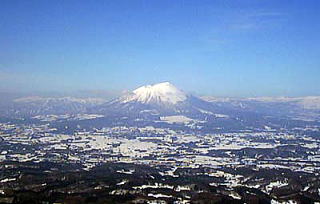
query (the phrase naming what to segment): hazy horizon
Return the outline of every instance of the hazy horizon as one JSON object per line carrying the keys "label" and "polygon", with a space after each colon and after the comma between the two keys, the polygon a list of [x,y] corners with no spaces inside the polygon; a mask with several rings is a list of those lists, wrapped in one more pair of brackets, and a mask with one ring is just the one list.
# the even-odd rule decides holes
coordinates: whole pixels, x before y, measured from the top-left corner
{"label": "hazy horizon", "polygon": [[[87,98],[99,98],[108,100],[117,98],[121,96],[129,93],[143,86],[153,85],[159,83],[153,83],[149,84],[145,84],[128,90],[106,90],[108,89],[102,90],[103,89],[97,90],[72,90],[50,91],[17,91],[19,90],[13,91],[6,91],[0,90],[0,96],[8,99],[12,99],[28,97],[37,97],[52,98],[50,97],[57,98],[64,97]],[[204,93],[194,91],[186,90],[180,87],[176,87],[181,90],[187,94],[202,97],[230,98],[240,99],[243,98],[269,98],[267,97],[276,98],[288,98],[311,97],[320,97],[320,95],[283,95],[279,94],[275,95],[263,95],[258,93],[248,94],[237,95],[237,94],[233,95],[229,95]],[[163,82],[158,82],[161,83]]]}

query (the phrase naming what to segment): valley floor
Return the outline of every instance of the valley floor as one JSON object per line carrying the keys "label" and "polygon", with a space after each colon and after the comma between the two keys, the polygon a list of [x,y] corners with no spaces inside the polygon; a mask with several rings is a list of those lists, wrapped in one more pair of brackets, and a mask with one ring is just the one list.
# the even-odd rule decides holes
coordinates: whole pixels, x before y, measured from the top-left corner
{"label": "valley floor", "polygon": [[269,130],[215,133],[204,133],[185,129],[148,126],[139,127],[117,126],[78,131],[71,133],[60,132],[48,124],[38,124],[10,123],[0,123],[0,203],[177,203],[309,203],[320,202],[320,141],[317,136],[312,135],[308,136],[287,130],[279,131]]}

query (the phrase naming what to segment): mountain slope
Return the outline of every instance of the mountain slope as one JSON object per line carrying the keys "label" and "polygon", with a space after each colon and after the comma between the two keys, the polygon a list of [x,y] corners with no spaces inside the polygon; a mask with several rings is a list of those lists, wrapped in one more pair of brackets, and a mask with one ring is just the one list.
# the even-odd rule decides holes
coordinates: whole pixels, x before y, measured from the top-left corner
{"label": "mountain slope", "polygon": [[99,113],[110,114],[114,115],[131,116],[135,117],[143,115],[151,115],[155,116],[164,115],[179,115],[177,114],[188,115],[193,117],[197,116],[204,115],[209,112],[211,108],[211,104],[201,99],[187,94],[177,88],[173,85],[168,82],[164,82],[158,84],[143,86],[134,90],[130,93],[104,104],[99,107]]}

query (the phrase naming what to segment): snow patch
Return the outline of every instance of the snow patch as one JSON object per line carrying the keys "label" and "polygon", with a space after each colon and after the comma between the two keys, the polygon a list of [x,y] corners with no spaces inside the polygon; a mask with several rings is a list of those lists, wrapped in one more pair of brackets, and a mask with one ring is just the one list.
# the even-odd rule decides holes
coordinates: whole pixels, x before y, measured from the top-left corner
{"label": "snow patch", "polygon": [[160,117],[161,121],[167,122],[167,123],[171,124],[176,123],[188,123],[194,120],[192,119],[182,115],[177,115],[175,116],[170,116]]}

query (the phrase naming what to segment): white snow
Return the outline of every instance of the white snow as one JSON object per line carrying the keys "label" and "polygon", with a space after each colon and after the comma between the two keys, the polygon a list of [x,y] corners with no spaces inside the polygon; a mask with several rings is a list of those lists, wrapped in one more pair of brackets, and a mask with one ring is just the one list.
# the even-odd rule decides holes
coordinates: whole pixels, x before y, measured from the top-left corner
{"label": "white snow", "polygon": [[17,179],[15,178],[6,178],[1,180],[0,179],[0,183],[4,183],[14,181]]}
{"label": "white snow", "polygon": [[122,180],[122,181],[116,184],[117,185],[119,186],[122,185],[126,184],[128,181],[129,180]]}
{"label": "white snow", "polygon": [[166,122],[170,124],[177,123],[188,123],[194,120],[192,119],[182,115],[175,115],[177,116],[172,116],[160,117],[161,121],[162,121]]}
{"label": "white snow", "polygon": [[199,108],[198,110],[202,113],[209,115],[213,115],[217,118],[228,118],[229,116],[228,115],[220,114],[216,114],[210,111],[207,111]]}
{"label": "white snow", "polygon": [[275,182],[269,182],[271,183],[264,188],[266,188],[266,192],[268,193],[271,192],[271,191],[274,187],[279,188],[285,186],[289,185],[288,184],[287,182],[277,181],[273,181]]}
{"label": "white snow", "polygon": [[159,104],[164,103],[171,104],[175,104],[182,101],[186,100],[187,96],[184,92],[178,89],[170,83],[168,82],[162,82],[164,83],[160,83],[152,85],[143,86],[133,91],[129,96],[125,97],[122,101],[122,103],[125,103],[133,101],[137,101],[146,104],[155,103]]}
{"label": "white snow", "polygon": [[260,164],[256,166],[259,168],[274,169],[289,169],[289,167],[283,165],[271,164]]}
{"label": "white snow", "polygon": [[169,185],[160,183],[156,183],[151,185],[147,185],[137,186],[133,187],[133,189],[146,189],[150,188],[154,189],[161,188],[174,189],[174,186]]}
{"label": "white snow", "polygon": [[149,197],[162,198],[170,198],[173,197],[168,195],[162,194],[155,194],[149,193],[148,195]]}
{"label": "white snow", "polygon": [[115,171],[118,173],[126,174],[130,174],[130,175],[134,173],[136,171],[134,169],[127,171],[126,172],[123,168],[122,170]]}
{"label": "white snow", "polygon": [[234,192],[232,192],[228,195],[231,197],[237,200],[240,200],[241,198],[241,197],[238,193]]}

